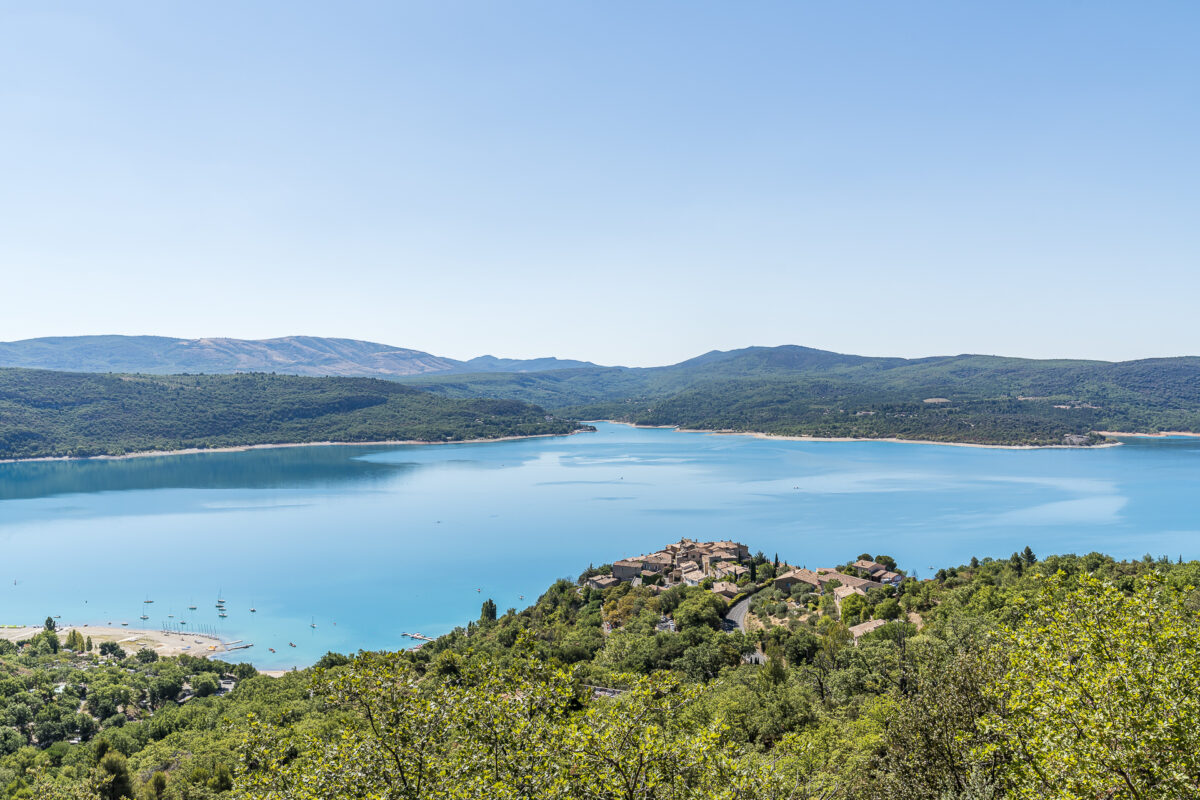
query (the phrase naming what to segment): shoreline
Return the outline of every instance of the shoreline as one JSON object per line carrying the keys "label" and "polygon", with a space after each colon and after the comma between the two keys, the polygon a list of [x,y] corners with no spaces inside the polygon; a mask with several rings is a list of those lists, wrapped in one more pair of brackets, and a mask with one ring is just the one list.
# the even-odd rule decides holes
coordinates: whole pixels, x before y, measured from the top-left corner
{"label": "shoreline", "polygon": [[0,464],[39,462],[124,460],[129,459],[168,456],[239,452],[264,449],[328,446],[396,446],[474,444],[565,436],[569,436],[588,431],[575,430],[567,433],[555,433],[440,441],[408,440],[334,441],[295,442],[237,445],[209,448],[186,448],[171,450],[140,451],[118,455],[72,456],[48,456],[8,459],[0,459]]}
{"label": "shoreline", "polygon": [[1200,438],[1200,433],[1189,432],[1185,431],[1166,431],[1154,433],[1137,433],[1105,431],[1095,431],[1099,435],[1109,437],[1142,438],[1162,438],[1177,437]]}
{"label": "shoreline", "polygon": [[[822,437],[803,435],[784,435],[761,432],[709,429],[688,429],[670,425],[639,425],[632,423],[613,420],[589,420],[586,422],[603,422],[645,429],[669,429],[676,432],[713,435],[746,436],[768,440],[812,442],[878,442],[992,449],[1015,450],[1048,450],[1057,449],[1094,450],[1122,446],[1121,442],[1106,442],[1094,445],[1006,445],[909,439],[902,439],[894,437]],[[1169,434],[1109,434],[1097,431],[1098,435],[1121,436],[1164,436]],[[1186,434],[1193,436],[1200,436],[1200,434]]]}
{"label": "shoreline", "polygon": [[[127,653],[133,653],[142,648],[152,649],[161,656],[167,657],[185,654],[206,658],[229,653],[226,642],[218,637],[208,634],[189,631],[180,632],[118,626],[79,624],[66,624],[55,628],[61,641],[70,631],[76,630],[86,637],[92,638],[96,650],[102,642],[111,641],[118,643]],[[0,627],[0,638],[14,642],[31,638],[45,629],[41,626],[30,626]]]}

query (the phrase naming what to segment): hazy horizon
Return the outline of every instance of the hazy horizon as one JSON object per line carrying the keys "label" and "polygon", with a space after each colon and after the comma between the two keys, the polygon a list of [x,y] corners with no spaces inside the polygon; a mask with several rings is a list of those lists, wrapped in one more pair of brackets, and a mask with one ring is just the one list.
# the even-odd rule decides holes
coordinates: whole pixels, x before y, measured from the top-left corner
{"label": "hazy horizon", "polygon": [[[566,361],[578,361],[591,362],[601,366],[645,367],[666,366],[701,356],[713,351],[733,351],[756,347],[770,348],[790,346],[812,347],[798,342],[782,342],[771,344],[752,344],[735,347],[720,347],[694,352],[674,361],[654,363],[603,362],[583,355],[548,352],[517,356],[501,352],[482,351],[467,355],[459,355],[413,347],[403,343],[379,341],[350,336],[326,336],[304,333],[297,333],[263,337],[259,339],[248,340],[243,337],[213,336],[180,337],[161,334],[122,334],[100,333],[96,334],[79,334],[74,336],[151,336],[179,340],[216,340],[229,339],[246,341],[265,341],[305,337],[365,341],[387,346],[418,351],[431,355],[465,362],[475,358],[492,357],[503,359],[532,359],[555,358]],[[972,355],[1049,360],[1122,361],[1139,359],[1078,358],[1063,356],[1042,357],[1008,353],[935,352],[907,355],[883,352],[856,352],[826,348],[813,348],[842,354],[880,358],[897,358],[916,359]],[[1144,358],[1194,357],[1191,353],[1150,355]],[[39,339],[72,338],[59,336],[46,336],[0,342],[6,344]]]}
{"label": "hazy horizon", "polygon": [[897,4],[517,4],[301,3],[26,4],[0,0],[0,170],[0,262],[7,299],[0,340],[103,333],[258,339],[298,333],[364,339],[456,358],[553,356],[636,366],[674,363],[714,349],[789,343],[848,353],[912,357],[960,353],[1115,360],[1200,353],[1191,299],[1200,295],[1200,249],[1195,220],[1200,201],[1200,9],[1192,5]]}

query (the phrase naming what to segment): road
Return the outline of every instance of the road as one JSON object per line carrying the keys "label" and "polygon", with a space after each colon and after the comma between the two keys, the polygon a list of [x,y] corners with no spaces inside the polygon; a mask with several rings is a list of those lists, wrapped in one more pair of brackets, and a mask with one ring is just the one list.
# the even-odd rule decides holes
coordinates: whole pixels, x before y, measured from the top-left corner
{"label": "road", "polygon": [[724,619],[723,626],[723,630],[730,631],[736,629],[745,632],[744,624],[746,615],[749,609],[749,605],[751,596],[748,596],[730,607]]}

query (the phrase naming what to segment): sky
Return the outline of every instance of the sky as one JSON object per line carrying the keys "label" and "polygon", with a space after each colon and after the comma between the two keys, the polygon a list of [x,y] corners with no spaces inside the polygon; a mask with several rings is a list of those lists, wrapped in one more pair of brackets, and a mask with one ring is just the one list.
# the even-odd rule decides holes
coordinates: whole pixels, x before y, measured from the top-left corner
{"label": "sky", "polygon": [[261,338],[300,334],[366,339],[458,358],[555,356],[634,366],[672,363],[712,349],[789,343],[869,355],[993,354],[1113,359],[1200,354],[1200,5],[1193,2],[837,2],[692,0],[341,2],[0,1],[0,340],[105,333]]}

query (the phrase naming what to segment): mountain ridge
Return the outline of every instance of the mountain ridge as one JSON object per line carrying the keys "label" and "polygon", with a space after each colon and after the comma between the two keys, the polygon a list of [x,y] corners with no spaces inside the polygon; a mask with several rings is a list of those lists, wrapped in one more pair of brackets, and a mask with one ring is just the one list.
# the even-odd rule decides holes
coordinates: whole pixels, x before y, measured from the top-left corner
{"label": "mountain ridge", "polygon": [[312,376],[393,378],[424,374],[474,372],[523,372],[595,366],[589,362],[554,358],[508,359],[487,355],[464,361],[438,356],[420,350],[355,339],[298,335],[255,340],[224,337],[181,338],[156,336],[99,335],[67,337],[45,337],[0,343],[0,366],[76,372],[108,372],[152,374],[268,372]]}

